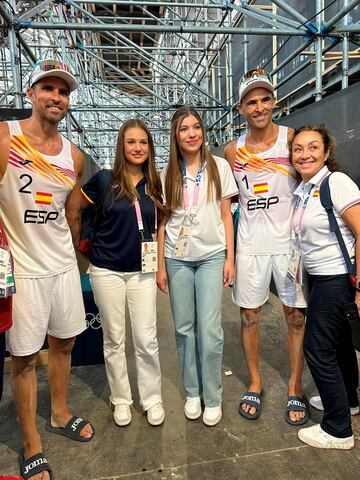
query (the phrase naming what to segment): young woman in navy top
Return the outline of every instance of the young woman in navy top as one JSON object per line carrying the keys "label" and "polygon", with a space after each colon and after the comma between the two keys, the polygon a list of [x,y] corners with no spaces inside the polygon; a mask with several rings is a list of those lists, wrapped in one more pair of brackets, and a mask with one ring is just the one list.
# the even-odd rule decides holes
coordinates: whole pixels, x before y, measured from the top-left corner
{"label": "young woman in navy top", "polygon": [[[131,422],[131,406],[133,402],[128,377],[125,350],[125,304],[127,299],[130,316],[135,353],[138,386],[141,405],[147,413],[148,422],[152,425],[159,425],[164,421],[165,413],[162,405],[160,368],[156,327],[156,286],[154,260],[149,251],[156,249],[155,239],[157,230],[157,218],[162,209],[161,190],[161,183],[155,167],[155,155],[153,141],[147,126],[139,120],[133,119],[125,122],[119,131],[114,165],[111,172],[99,171],[81,188],[84,200],[83,205],[97,204],[99,212],[98,224],[92,246],[90,277],[96,303],[100,313],[104,337],[104,354],[106,371],[111,393],[110,400],[114,410],[114,420],[117,425],[124,426]],[[103,196],[100,191],[99,175],[109,175],[109,182]]]}

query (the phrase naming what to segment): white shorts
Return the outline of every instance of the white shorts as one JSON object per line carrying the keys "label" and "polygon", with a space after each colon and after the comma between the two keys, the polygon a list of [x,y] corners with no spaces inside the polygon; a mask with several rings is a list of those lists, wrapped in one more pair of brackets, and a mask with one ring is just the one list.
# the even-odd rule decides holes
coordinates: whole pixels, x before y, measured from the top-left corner
{"label": "white shorts", "polygon": [[236,253],[235,277],[233,288],[233,302],[243,308],[256,308],[262,306],[268,299],[271,280],[271,276],[273,276],[278,295],[283,304],[290,307],[305,308],[306,302],[302,287],[293,283],[287,276],[288,265],[290,254],[264,255],[243,255]]}
{"label": "white shorts", "polygon": [[12,355],[23,356],[34,354],[42,348],[47,334],[60,339],[66,339],[76,336],[86,329],[84,307],[78,266],[74,265],[70,270],[54,276],[37,278],[16,278],[16,293],[13,298],[13,326],[6,332],[7,348]]}

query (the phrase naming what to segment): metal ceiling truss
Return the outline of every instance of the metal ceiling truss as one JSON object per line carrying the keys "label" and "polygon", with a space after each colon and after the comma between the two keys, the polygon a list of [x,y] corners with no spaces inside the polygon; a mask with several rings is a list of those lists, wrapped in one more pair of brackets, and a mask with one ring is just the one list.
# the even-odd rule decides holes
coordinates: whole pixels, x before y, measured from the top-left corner
{"label": "metal ceiling truss", "polygon": [[[112,1],[62,0],[27,1],[5,0],[0,2],[0,39],[3,45],[0,49],[0,108],[29,107],[25,93],[29,73],[35,60],[39,58],[59,58],[68,63],[79,80],[79,89],[72,95],[71,110],[63,127],[65,134],[91,155],[102,166],[110,166],[113,161],[117,130],[125,119],[135,117],[145,120],[153,133],[159,165],[166,163],[168,154],[168,129],[172,113],[181,104],[193,105],[201,112],[207,126],[209,143],[216,145],[229,141],[242,126],[236,109],[238,80],[242,73],[250,68],[265,67],[271,72],[278,94],[279,106],[277,117],[287,113],[292,109],[320,99],[335,88],[346,88],[350,81],[358,81],[360,73],[360,0],[315,0],[311,6],[300,8],[295,0],[248,0],[160,1],[152,0],[139,2],[132,0]],[[291,38],[294,47],[284,56],[281,50]]]}

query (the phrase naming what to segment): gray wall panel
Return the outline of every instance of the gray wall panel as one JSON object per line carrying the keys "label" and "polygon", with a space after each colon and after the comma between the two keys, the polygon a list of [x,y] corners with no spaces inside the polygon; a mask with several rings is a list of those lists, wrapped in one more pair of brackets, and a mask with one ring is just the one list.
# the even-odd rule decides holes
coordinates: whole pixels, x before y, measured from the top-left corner
{"label": "gray wall panel", "polygon": [[279,123],[291,126],[295,128],[312,123],[325,123],[335,138],[337,143],[336,155],[338,159],[346,168],[354,180],[360,185],[360,97],[359,92],[360,84],[357,83],[344,90],[327,97],[321,101],[310,105],[287,116],[282,118]]}

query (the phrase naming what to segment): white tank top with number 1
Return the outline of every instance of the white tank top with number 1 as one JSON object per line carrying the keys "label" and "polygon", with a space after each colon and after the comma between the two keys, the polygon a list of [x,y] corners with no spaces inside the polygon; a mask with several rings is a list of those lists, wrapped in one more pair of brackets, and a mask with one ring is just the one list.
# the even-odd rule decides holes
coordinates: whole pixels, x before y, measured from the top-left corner
{"label": "white tank top with number 1", "polygon": [[15,277],[45,277],[61,273],[71,268],[76,262],[71,233],[65,215],[65,203],[77,180],[77,175],[74,170],[74,164],[71,153],[71,143],[62,136],[63,148],[59,155],[53,156],[44,155],[33,148],[27,141],[22,131],[19,121],[8,122],[11,143],[7,169],[0,185],[0,203],[1,215],[14,259]]}
{"label": "white tank top with number 1", "polygon": [[250,153],[245,144],[246,134],[240,137],[237,144],[236,157],[233,168],[233,172],[239,188],[239,200],[240,214],[237,238],[237,252],[246,255],[269,255],[290,253],[290,223],[293,201],[293,193],[297,185],[296,174],[290,163],[287,142],[288,131],[287,127],[279,126],[278,138],[273,146],[269,150],[256,154]]}

